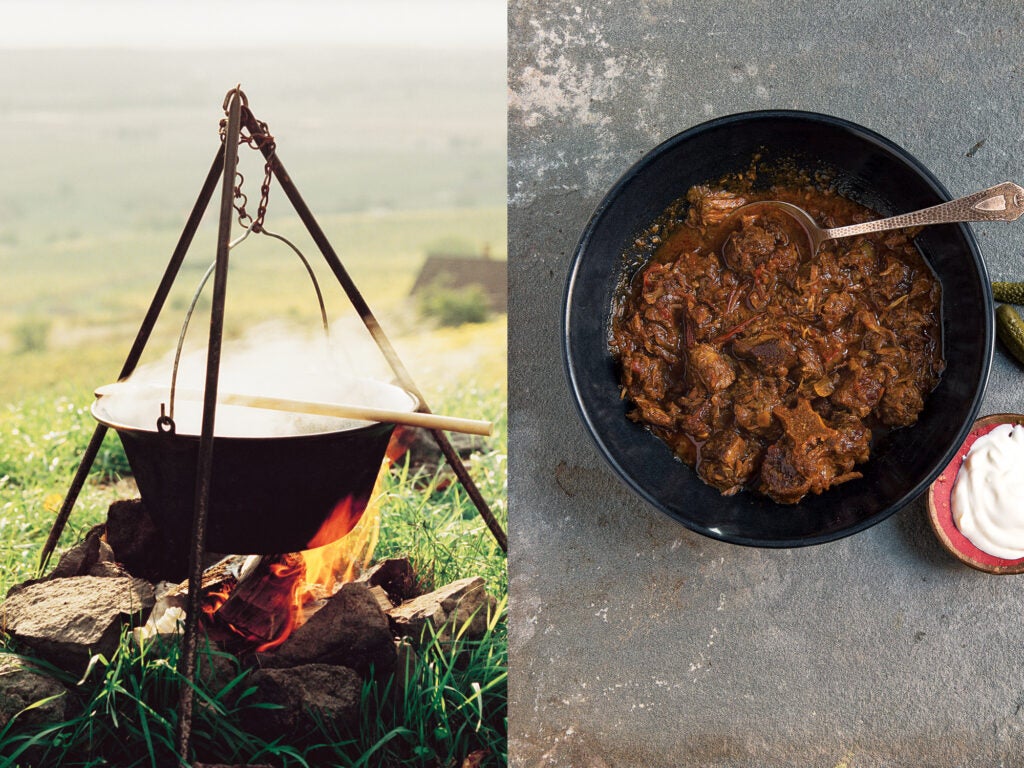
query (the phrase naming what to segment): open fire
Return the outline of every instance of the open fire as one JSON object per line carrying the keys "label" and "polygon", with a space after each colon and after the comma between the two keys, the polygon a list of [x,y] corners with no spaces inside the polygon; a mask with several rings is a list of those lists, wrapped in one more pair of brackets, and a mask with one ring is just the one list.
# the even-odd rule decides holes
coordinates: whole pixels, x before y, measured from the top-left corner
{"label": "open fire", "polygon": [[[314,730],[313,709],[337,724],[358,722],[361,680],[383,679],[408,661],[428,623],[442,643],[454,637],[481,637],[496,606],[480,577],[463,578],[424,594],[411,562],[398,557],[369,564],[376,542],[383,501],[378,487],[371,503],[356,520],[348,505],[338,511],[355,523],[348,535],[330,545],[287,555],[227,556],[206,570],[203,581],[201,631],[234,658],[220,654],[203,662],[205,685],[225,686],[244,668],[251,670],[252,706],[245,710],[245,728],[269,740],[285,732]],[[128,625],[134,628],[135,643],[159,655],[179,640],[185,584],[166,581],[154,565],[163,559],[166,540],[150,518],[141,498],[112,503],[105,523],[93,527],[83,540],[65,552],[49,576],[13,587],[0,609],[0,626],[23,647],[78,679],[96,653],[112,659]],[[0,679],[0,718],[4,709],[6,679]],[[153,633],[163,635],[164,641],[149,647]],[[56,696],[56,701],[71,701],[71,696]],[[63,709],[49,716],[62,719]]]}
{"label": "open fire", "polygon": [[403,455],[409,440],[410,431],[399,428],[392,437],[379,475],[365,507],[352,496],[345,497],[325,520],[304,551],[274,555],[228,557],[210,568],[204,576],[202,603],[203,622],[209,636],[227,650],[235,653],[267,651],[280,645],[346,583],[351,581],[371,563],[379,534],[383,479],[391,463]]}
{"label": "open fire", "polygon": [[[248,650],[266,651],[279,645],[345,583],[352,580],[371,561],[379,530],[379,502],[376,488],[374,498],[348,533],[331,543],[297,553],[229,558],[213,577],[215,581],[204,589],[203,600],[204,622],[210,637],[227,649],[237,653]],[[347,499],[334,514],[339,517],[352,517]]]}

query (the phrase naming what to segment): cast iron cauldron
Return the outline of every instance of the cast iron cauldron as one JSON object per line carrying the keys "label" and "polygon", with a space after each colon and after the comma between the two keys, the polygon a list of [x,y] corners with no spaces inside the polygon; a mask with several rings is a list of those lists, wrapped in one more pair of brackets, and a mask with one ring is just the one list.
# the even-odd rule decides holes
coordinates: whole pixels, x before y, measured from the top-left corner
{"label": "cast iron cauldron", "polygon": [[726,174],[746,170],[759,152],[765,165],[789,159],[808,171],[830,170],[841,193],[885,216],[919,209],[952,199],[934,175],[903,149],[882,136],[851,122],[820,114],[791,111],[763,111],[727,116],[692,128],[659,145],[624,174],[600,204],[583,233],[571,264],[564,300],[563,353],[571,390],[585,425],[615,472],[641,497],[694,531],[725,541],[752,546],[789,547],[829,542],[877,524],[920,495],[948,462],[968,432],[980,405],[988,375],[994,341],[991,291],[986,270],[975,239],[966,224],[926,227],[914,241],[942,284],[945,373],[914,426],[893,431],[873,445],[870,461],[859,468],[864,476],[787,507],[747,491],[727,498],[704,483],[649,431],[625,418],[629,405],[621,399],[616,367],[607,347],[612,300],[623,271],[623,256],[636,237],[670,205],[695,184],[713,182]]}
{"label": "cast iron cauldron", "polygon": [[[357,520],[368,503],[395,425],[310,416],[285,420],[272,412],[226,405],[218,405],[207,529],[207,550],[220,553],[269,554],[304,551],[339,504],[349,504],[349,514]],[[179,403],[175,434],[158,431],[159,399],[146,402],[118,395],[100,397],[92,406],[93,417],[117,431],[139,488],[142,501],[173,549],[184,552],[191,535],[199,441],[198,428],[201,403]],[[397,410],[415,410],[415,399],[402,389],[373,381],[377,395],[373,401]],[[327,543],[319,536],[317,544]]]}

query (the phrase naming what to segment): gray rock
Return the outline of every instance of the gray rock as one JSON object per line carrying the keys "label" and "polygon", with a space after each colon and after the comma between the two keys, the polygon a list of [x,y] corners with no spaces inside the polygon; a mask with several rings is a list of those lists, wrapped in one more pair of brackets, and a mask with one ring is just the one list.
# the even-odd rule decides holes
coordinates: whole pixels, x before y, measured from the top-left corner
{"label": "gray rock", "polygon": [[130,576],[129,572],[120,564],[112,561],[102,561],[96,563],[90,567],[84,575],[106,578],[119,577],[126,577]]}
{"label": "gray rock", "polygon": [[172,552],[140,499],[118,500],[107,509],[106,538],[116,554],[116,558],[132,575],[152,581],[167,579],[177,579],[187,572],[187,561],[183,562],[179,553]]}
{"label": "gray rock", "polygon": [[395,605],[385,590],[379,586],[371,586],[369,589],[370,594],[374,597],[382,611],[387,611],[393,608]]}
{"label": "gray rock", "polygon": [[294,743],[315,732],[318,718],[341,732],[358,728],[362,682],[358,673],[345,667],[323,664],[309,664],[286,669],[262,669],[252,674],[248,681],[258,689],[253,698],[253,703],[278,705],[274,709],[246,707],[242,713],[244,726],[250,732],[267,740],[273,740],[286,733],[290,743]]}
{"label": "gray rock", "polygon": [[124,568],[117,562],[113,549],[105,540],[107,529],[105,524],[99,524],[92,527],[81,540],[65,551],[60,557],[57,564],[50,573],[40,578],[30,579],[12,586],[8,592],[7,597],[26,587],[51,580],[88,575],[102,577],[121,576],[128,575]]}
{"label": "gray rock", "polygon": [[378,672],[388,673],[393,668],[395,657],[393,638],[386,616],[366,585],[352,582],[345,585],[316,613],[271,654],[259,657],[267,666],[290,667],[317,662],[348,667],[368,676],[371,666]]}
{"label": "gray rock", "polygon": [[418,586],[413,568],[409,560],[405,558],[388,558],[377,563],[358,577],[355,583],[362,583],[383,588],[387,593],[392,603],[397,604],[423,593]]}
{"label": "gray rock", "polygon": [[84,538],[61,555],[57,565],[46,579],[64,578],[85,575],[91,567],[101,560],[100,546],[105,530],[105,525],[99,524],[90,529]]}
{"label": "gray rock", "polygon": [[76,576],[32,584],[10,595],[0,608],[4,629],[40,655],[60,667],[76,673],[93,652],[109,655],[116,649],[122,626],[130,618],[141,619],[145,611],[153,605],[154,587],[146,581],[125,577]]}
{"label": "gray rock", "polygon": [[486,592],[483,578],[471,577],[454,582],[443,588],[408,601],[387,612],[393,629],[397,634],[419,640],[427,623],[431,624],[442,642],[448,641],[469,621],[463,636],[471,638],[479,637],[485,633],[489,611],[496,605],[495,599]]}
{"label": "gray rock", "polygon": [[[59,722],[65,718],[67,706],[67,690],[61,683],[26,664],[22,659],[12,655],[0,655],[0,728],[5,727],[17,714],[19,723],[23,725],[34,725]],[[52,697],[56,697],[42,705],[23,712],[27,706]]]}

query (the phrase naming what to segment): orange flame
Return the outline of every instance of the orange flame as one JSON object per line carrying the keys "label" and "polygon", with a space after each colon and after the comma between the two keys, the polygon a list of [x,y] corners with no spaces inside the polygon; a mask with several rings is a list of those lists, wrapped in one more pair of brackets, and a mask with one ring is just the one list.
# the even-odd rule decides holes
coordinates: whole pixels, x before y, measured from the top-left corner
{"label": "orange flame", "polygon": [[398,427],[394,434],[374,487],[367,498],[347,497],[339,502],[303,552],[282,556],[268,563],[261,573],[255,573],[239,585],[228,583],[218,589],[204,593],[204,606],[210,636],[236,652],[247,650],[266,651],[280,645],[315,612],[323,600],[332,596],[342,584],[352,580],[370,564],[379,536],[382,482],[390,463],[402,455],[409,444],[409,432]]}
{"label": "orange flame", "polygon": [[218,612],[230,596],[235,584],[232,582],[227,584],[222,585],[218,588],[206,590],[202,594],[202,610],[209,618]]}

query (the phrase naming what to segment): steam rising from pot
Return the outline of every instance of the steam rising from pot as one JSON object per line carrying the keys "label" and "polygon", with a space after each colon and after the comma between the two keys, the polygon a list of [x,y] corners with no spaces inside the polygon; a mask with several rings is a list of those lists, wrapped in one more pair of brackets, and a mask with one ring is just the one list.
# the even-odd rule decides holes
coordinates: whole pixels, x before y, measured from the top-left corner
{"label": "steam rising from pot", "polygon": [[[324,337],[306,337],[277,325],[263,325],[249,333],[243,340],[225,340],[217,391],[299,401],[319,401],[407,412],[415,410],[415,399],[403,389],[383,382],[383,363],[356,365],[336,350]],[[206,349],[184,352],[179,364],[172,415],[170,394],[174,355],[137,369],[125,383],[131,384],[99,399],[94,407],[97,417],[114,425],[154,431],[163,403],[179,434],[200,434],[202,399],[183,397],[181,393],[202,392],[205,386]],[[341,431],[366,425],[365,421],[322,415],[314,415],[218,404],[215,434],[227,437],[273,437]]]}

